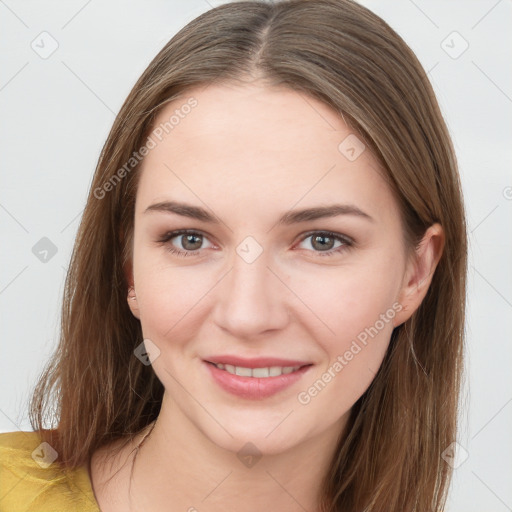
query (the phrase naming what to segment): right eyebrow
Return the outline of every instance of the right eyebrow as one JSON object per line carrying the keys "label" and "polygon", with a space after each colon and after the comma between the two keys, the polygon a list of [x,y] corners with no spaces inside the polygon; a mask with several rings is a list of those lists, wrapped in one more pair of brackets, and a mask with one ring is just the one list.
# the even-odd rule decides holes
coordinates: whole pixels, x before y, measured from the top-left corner
{"label": "right eyebrow", "polygon": [[164,212],[173,213],[178,215],[195,219],[205,222],[217,224],[220,223],[219,219],[210,213],[205,209],[184,203],[181,203],[173,201],[164,201],[148,206],[144,212],[144,213],[157,212]]}

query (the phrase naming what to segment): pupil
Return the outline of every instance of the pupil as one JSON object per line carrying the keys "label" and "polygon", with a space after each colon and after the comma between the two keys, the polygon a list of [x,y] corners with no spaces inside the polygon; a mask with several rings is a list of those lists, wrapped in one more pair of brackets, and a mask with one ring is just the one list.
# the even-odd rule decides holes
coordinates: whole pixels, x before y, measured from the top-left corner
{"label": "pupil", "polygon": [[[327,239],[331,240],[331,244],[332,242],[332,240],[330,237],[326,236],[318,236],[318,235],[314,237],[314,243],[313,245],[320,240],[324,240]],[[332,247],[326,247],[327,245],[331,245],[330,244],[320,243],[320,246],[317,248],[320,248],[322,250],[326,250]]]}
{"label": "pupil", "polygon": [[198,247],[187,247],[187,245],[189,242],[193,245],[194,245],[194,242],[191,242],[191,240],[196,239],[198,239],[195,243],[195,245],[199,245],[200,247],[201,242],[198,236],[194,235],[185,235],[184,237],[186,241],[185,242],[183,245],[185,248],[190,249],[195,249]]}

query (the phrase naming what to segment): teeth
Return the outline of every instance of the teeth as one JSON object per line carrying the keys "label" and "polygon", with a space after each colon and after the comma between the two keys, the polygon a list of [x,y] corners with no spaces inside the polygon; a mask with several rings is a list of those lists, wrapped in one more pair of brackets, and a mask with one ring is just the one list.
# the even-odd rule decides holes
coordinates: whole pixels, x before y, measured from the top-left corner
{"label": "teeth", "polygon": [[231,374],[246,377],[265,378],[279,376],[283,374],[289,374],[300,369],[300,366],[292,367],[278,367],[248,368],[219,363],[214,365],[219,369],[224,370]]}
{"label": "teeth", "polygon": [[282,374],[282,370],[281,367],[270,367],[270,376],[278,376]]}
{"label": "teeth", "polygon": [[239,376],[250,377],[252,376],[252,369],[248,368],[239,367],[235,367],[235,374]]}
{"label": "teeth", "polygon": [[270,369],[268,368],[255,368],[253,369],[252,370],[252,376],[255,377],[260,378],[264,378],[269,377]]}

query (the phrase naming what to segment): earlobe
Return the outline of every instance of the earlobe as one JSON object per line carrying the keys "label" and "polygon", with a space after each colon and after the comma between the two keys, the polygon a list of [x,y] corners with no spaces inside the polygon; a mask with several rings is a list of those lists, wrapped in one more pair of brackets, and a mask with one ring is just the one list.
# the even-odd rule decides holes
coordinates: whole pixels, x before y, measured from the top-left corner
{"label": "earlobe", "polygon": [[136,318],[140,320],[140,314],[135,291],[134,286],[134,281],[131,263],[126,263],[124,267],[124,272],[127,284],[128,284],[128,290],[127,301],[130,309],[132,313]]}
{"label": "earlobe", "polygon": [[442,227],[439,223],[435,223],[427,229],[420,243],[411,257],[408,263],[404,281],[400,292],[398,301],[402,306],[402,310],[394,317],[394,326],[396,327],[408,320],[419,307],[426,295],[429,288],[435,271],[443,252],[445,239],[444,231]]}
{"label": "earlobe", "polygon": [[139,307],[138,306],[137,299],[134,288],[135,287],[131,286],[128,291],[127,301],[131,311],[134,316],[138,319],[140,319]]}

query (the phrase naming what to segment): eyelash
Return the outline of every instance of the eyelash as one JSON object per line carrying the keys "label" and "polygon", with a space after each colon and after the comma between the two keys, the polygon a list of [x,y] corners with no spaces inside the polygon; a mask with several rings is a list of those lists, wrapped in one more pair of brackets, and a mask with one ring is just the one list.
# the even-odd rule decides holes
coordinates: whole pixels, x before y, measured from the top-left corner
{"label": "eyelash", "polygon": [[[323,257],[330,257],[352,248],[354,241],[347,237],[330,231],[314,231],[306,234],[300,241],[301,242],[315,235],[321,235],[341,242],[344,244],[337,248],[326,251],[312,251]],[[170,232],[167,233],[157,241],[159,244],[166,245],[166,250],[180,257],[198,256],[200,249],[192,251],[183,251],[176,248],[171,244],[169,244],[170,240],[180,235],[197,235],[204,238],[208,237],[197,231],[184,229]]]}

